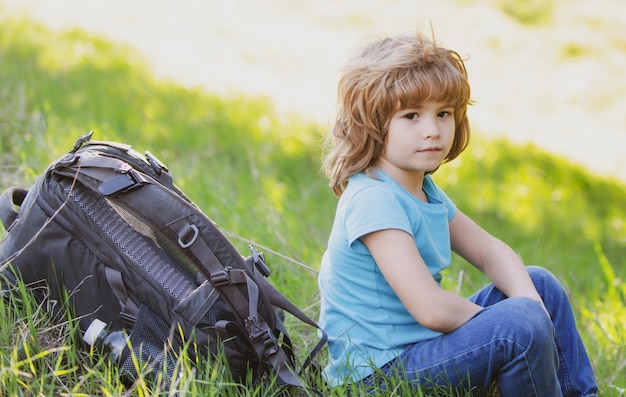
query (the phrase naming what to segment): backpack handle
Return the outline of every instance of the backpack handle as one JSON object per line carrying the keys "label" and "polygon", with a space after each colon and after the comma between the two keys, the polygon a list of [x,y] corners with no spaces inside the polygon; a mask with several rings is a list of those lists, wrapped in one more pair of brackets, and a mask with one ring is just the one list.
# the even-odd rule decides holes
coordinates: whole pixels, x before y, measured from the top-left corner
{"label": "backpack handle", "polygon": [[23,202],[29,190],[13,186],[8,188],[0,197],[0,219],[6,231],[11,226],[17,217],[18,213],[15,208],[15,206],[20,206]]}

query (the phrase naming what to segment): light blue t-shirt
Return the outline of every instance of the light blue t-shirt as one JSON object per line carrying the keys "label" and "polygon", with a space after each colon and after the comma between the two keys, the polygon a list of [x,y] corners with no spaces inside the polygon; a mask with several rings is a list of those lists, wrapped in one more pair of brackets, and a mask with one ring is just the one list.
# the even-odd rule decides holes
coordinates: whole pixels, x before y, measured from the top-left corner
{"label": "light blue t-shirt", "polygon": [[423,186],[429,203],[417,199],[385,174],[379,171],[378,180],[361,173],[351,178],[339,201],[327,249],[323,257],[318,281],[321,298],[320,326],[328,333],[329,364],[323,372],[327,380],[333,386],[341,384],[345,381],[357,381],[371,374],[374,367],[381,367],[402,353],[408,345],[437,337],[440,333],[421,326],[410,314],[386,281],[366,247],[358,239],[371,232],[387,229],[401,229],[414,236],[416,244],[434,279],[439,283],[441,279],[440,272],[451,264],[449,222],[456,212],[456,207],[443,191],[437,187],[429,176],[424,177]]}

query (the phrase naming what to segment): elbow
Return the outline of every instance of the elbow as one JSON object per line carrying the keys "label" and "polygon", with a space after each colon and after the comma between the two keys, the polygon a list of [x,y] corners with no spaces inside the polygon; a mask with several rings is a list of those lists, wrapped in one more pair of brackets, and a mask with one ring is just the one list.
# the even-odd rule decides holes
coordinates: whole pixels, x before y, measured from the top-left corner
{"label": "elbow", "polygon": [[440,304],[430,304],[426,306],[422,306],[420,311],[415,313],[414,317],[420,325],[432,330],[443,333],[448,333],[457,329],[467,322],[478,312],[483,308],[455,295],[447,294],[443,297],[449,297],[454,299],[442,299],[436,302]]}
{"label": "elbow", "polygon": [[421,313],[416,318],[417,322],[424,327],[437,332],[446,333],[450,332],[454,330],[460,326],[456,321],[452,321],[451,317],[444,314],[435,310],[429,310]]}

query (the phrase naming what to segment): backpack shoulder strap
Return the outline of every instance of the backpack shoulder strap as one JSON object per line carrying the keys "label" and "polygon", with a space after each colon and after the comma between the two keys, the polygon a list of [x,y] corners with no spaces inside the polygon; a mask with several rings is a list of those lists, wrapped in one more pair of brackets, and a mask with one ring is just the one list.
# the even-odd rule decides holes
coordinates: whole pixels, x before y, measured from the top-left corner
{"label": "backpack shoulder strap", "polygon": [[13,186],[8,188],[0,197],[0,219],[5,229],[8,229],[13,223],[17,217],[18,213],[15,208],[16,205],[20,206],[24,200],[29,190]]}
{"label": "backpack shoulder strap", "polygon": [[[182,219],[171,225],[178,231],[179,241],[189,241],[186,246],[202,263],[212,284],[224,297],[230,301],[233,307],[244,321],[245,331],[255,350],[260,357],[264,357],[271,365],[277,375],[279,384],[304,387],[295,372],[293,359],[280,346],[269,325],[257,314],[258,300],[264,298],[268,298],[267,292],[272,290],[277,293],[271,293],[278,307],[284,306],[291,313],[298,313],[297,317],[309,324],[316,326],[314,322],[309,319],[283,296],[266,280],[255,272],[253,278],[243,269],[232,269],[224,268],[208,246],[201,238],[194,238],[190,240],[188,235],[193,228],[186,220]],[[245,285],[247,290],[247,298],[237,286],[238,285]],[[263,294],[259,294],[259,287],[263,290]],[[270,297],[269,304],[273,303]],[[321,344],[316,352],[321,349]],[[307,365],[311,362],[308,358]],[[285,332],[281,331],[285,336]]]}

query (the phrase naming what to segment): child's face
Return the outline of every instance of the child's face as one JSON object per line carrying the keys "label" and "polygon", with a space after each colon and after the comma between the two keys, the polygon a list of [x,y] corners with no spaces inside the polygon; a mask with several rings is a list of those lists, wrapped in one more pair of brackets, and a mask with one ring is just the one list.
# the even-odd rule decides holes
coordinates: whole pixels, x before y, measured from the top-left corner
{"label": "child's face", "polygon": [[382,157],[385,167],[393,167],[395,172],[402,171],[412,173],[426,173],[434,170],[441,164],[448,154],[454,139],[455,133],[454,106],[446,103],[432,102],[425,102],[417,107],[409,109],[402,109],[393,114],[389,126],[385,148]]}

